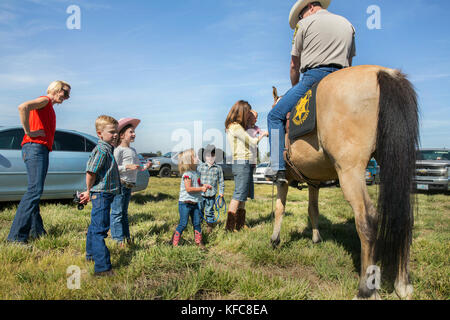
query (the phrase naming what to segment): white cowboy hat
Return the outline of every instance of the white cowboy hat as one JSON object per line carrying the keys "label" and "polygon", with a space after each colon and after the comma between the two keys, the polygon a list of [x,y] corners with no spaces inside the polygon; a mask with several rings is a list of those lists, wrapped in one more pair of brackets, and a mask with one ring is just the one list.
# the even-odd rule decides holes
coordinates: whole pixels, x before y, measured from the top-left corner
{"label": "white cowboy hat", "polygon": [[295,29],[297,24],[299,20],[299,15],[302,10],[309,4],[315,2],[320,2],[322,6],[323,9],[327,9],[329,7],[331,0],[298,0],[293,6],[290,12],[289,19],[290,28]]}
{"label": "white cowboy hat", "polygon": [[120,132],[126,125],[131,124],[133,128],[136,128],[140,122],[140,120],[139,119],[131,118],[123,118],[118,121],[118,132]]}

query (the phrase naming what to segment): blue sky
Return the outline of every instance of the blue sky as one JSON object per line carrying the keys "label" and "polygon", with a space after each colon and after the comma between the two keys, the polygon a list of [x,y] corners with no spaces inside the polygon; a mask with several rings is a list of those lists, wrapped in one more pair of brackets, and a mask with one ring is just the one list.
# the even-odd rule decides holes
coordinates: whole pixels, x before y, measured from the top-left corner
{"label": "blue sky", "polygon": [[[16,125],[20,124],[17,107],[20,103],[44,94],[49,82],[58,79],[67,80],[72,86],[71,99],[56,107],[57,127],[77,130],[94,134],[94,121],[99,114],[108,114],[117,118],[134,117],[143,120],[137,130],[136,149],[140,152],[171,151],[185,138],[195,146],[215,142],[212,137],[224,133],[224,120],[231,106],[239,99],[247,100],[259,114],[259,127],[267,128],[266,117],[272,103],[272,85],[277,86],[280,95],[290,88],[289,73],[290,50],[293,32],[289,27],[288,14],[295,0],[187,0],[181,1],[145,0],[0,0],[0,125]],[[356,28],[357,55],[353,65],[374,64],[400,69],[407,74],[415,86],[419,96],[421,112],[421,143],[423,147],[450,147],[450,26],[447,15],[450,10],[450,1],[434,0],[333,0],[329,11],[345,16]],[[71,15],[65,11],[71,5],[78,5],[81,11],[81,30],[69,30],[65,22]],[[381,9],[381,29],[369,29],[366,24],[370,16],[366,8],[375,4]],[[263,151],[267,149],[267,142],[260,147]]]}

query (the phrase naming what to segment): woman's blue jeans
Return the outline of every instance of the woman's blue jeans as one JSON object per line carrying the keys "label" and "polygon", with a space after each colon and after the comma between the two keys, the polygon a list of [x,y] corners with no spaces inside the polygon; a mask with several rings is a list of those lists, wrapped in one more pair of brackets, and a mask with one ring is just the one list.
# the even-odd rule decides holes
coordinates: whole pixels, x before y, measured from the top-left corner
{"label": "woman's blue jeans", "polygon": [[288,114],[297,103],[312,86],[331,73],[340,69],[329,67],[322,67],[306,71],[303,75],[301,81],[285,93],[285,94],[275,107],[268,113],[268,126],[270,146],[270,154],[271,168],[275,171],[282,170],[286,170],[286,165],[284,160],[283,153],[285,146],[285,127],[287,112]]}
{"label": "woman's blue jeans", "polygon": [[175,230],[181,234],[187,226],[189,218],[190,216],[195,231],[201,232],[201,216],[200,207],[198,204],[194,204],[186,203],[180,201],[179,204],[179,210],[180,220],[179,224]]}
{"label": "woman's blue jeans", "polygon": [[41,144],[33,143],[25,143],[22,148],[22,157],[26,166],[28,182],[27,190],[20,202],[7,239],[8,241],[17,242],[27,242],[30,232],[32,237],[37,238],[46,234],[44,228],[39,206],[40,199],[44,189],[45,179],[47,174],[49,163],[49,151],[47,147]]}
{"label": "woman's blue jeans", "polygon": [[130,239],[129,223],[128,218],[128,209],[129,203],[131,196],[131,189],[123,186],[121,188],[121,193],[116,195],[115,196],[111,206],[111,220],[110,218],[111,235],[113,239],[119,242],[123,241],[125,239]]}

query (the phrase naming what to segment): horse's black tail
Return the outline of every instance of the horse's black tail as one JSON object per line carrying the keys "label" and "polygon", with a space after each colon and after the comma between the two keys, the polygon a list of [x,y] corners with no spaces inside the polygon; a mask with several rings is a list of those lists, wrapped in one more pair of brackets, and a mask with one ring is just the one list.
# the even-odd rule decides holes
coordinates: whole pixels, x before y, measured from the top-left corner
{"label": "horse's black tail", "polygon": [[412,230],[414,221],[413,202],[410,196],[412,191],[413,177],[415,173],[416,151],[419,139],[418,110],[417,95],[412,85],[400,71],[379,71],[378,76],[379,92],[380,90],[376,151],[376,158],[380,166],[380,185],[378,203],[378,209],[380,216],[375,251],[377,259],[381,261],[383,274],[391,276],[399,269],[406,270],[409,258],[409,252],[412,239]]}

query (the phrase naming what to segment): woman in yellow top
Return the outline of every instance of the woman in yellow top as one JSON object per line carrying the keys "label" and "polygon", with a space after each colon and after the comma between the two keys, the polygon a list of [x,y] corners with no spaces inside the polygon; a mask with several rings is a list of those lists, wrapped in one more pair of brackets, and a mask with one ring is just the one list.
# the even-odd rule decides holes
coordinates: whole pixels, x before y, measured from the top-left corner
{"label": "woman in yellow top", "polygon": [[250,115],[251,107],[247,101],[240,100],[233,105],[226,119],[225,124],[228,139],[232,152],[232,160],[233,158],[232,171],[234,176],[235,188],[232,199],[229,206],[228,216],[225,229],[228,231],[240,230],[245,224],[245,203],[248,197],[253,199],[254,195],[253,176],[252,164],[251,162],[252,156],[251,147],[257,145],[263,137],[268,136],[268,132],[264,131],[257,137],[252,137],[246,132],[247,124]]}

